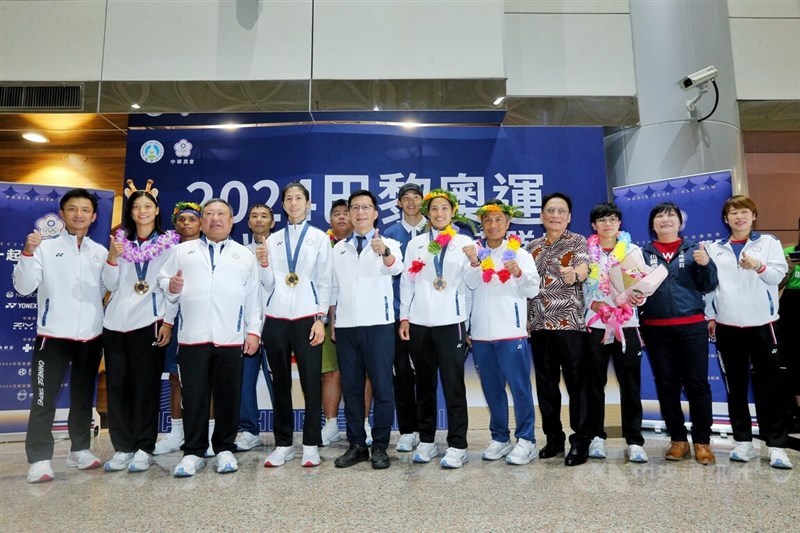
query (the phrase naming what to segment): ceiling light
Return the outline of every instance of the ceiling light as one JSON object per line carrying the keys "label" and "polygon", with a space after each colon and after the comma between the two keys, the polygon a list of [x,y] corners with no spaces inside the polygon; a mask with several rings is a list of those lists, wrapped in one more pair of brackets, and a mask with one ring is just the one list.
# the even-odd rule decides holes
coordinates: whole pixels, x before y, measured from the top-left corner
{"label": "ceiling light", "polygon": [[141,107],[138,103],[134,103],[129,106],[133,109],[137,110],[141,108]]}
{"label": "ceiling light", "polygon": [[21,135],[23,138],[29,141],[37,143],[46,143],[50,140],[45,136],[37,133],[31,132],[27,132]]}
{"label": "ceiling light", "polygon": [[496,98],[493,103],[494,106],[498,106],[502,104],[505,99],[505,96],[501,96],[497,98]]}

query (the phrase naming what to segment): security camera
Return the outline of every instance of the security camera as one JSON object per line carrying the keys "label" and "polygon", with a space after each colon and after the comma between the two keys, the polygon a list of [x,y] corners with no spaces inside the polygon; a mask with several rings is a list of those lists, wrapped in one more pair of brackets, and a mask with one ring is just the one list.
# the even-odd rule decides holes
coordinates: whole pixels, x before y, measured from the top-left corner
{"label": "security camera", "polygon": [[718,71],[713,65],[711,65],[687,76],[680,80],[679,85],[685,90],[696,86],[700,86],[707,83],[716,78]]}

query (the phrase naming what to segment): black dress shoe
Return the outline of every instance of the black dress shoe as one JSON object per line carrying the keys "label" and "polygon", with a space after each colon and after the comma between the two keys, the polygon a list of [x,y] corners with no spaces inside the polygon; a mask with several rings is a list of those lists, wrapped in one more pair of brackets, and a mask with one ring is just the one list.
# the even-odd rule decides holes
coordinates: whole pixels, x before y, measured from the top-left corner
{"label": "black dress shoe", "polygon": [[390,459],[386,452],[386,450],[382,448],[377,448],[373,447],[371,457],[372,469],[384,469],[389,468],[390,464]]}
{"label": "black dress shoe", "polygon": [[335,467],[344,468],[352,466],[361,462],[368,461],[370,458],[369,450],[365,446],[358,444],[351,444],[346,452],[334,461]]}
{"label": "black dress shoe", "polygon": [[539,459],[545,459],[554,457],[564,452],[565,449],[563,444],[559,445],[548,443],[539,451]]}
{"label": "black dress shoe", "polygon": [[573,445],[565,458],[564,464],[567,466],[575,466],[586,463],[588,456],[588,447],[582,446],[575,446]]}

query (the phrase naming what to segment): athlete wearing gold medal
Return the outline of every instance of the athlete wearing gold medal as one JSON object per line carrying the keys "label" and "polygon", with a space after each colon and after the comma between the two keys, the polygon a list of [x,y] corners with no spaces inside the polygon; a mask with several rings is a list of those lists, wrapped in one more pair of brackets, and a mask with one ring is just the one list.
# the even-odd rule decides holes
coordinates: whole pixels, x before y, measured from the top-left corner
{"label": "athlete wearing gold medal", "polygon": [[162,292],[157,286],[157,276],[162,266],[174,251],[180,237],[174,232],[161,229],[157,198],[158,192],[149,180],[145,189],[137,190],[132,181],[128,179],[127,198],[122,228],[112,238],[108,258],[103,270],[103,283],[112,294],[105,313],[103,334],[108,394],[108,418],[110,437],[116,453],[104,466],[106,471],[128,470],[133,473],[149,469],[157,435],[157,424],[161,375],[164,365],[166,345],[170,342],[172,327],[164,322],[165,314],[174,315],[173,304],[168,303]]}
{"label": "athlete wearing gold medal", "polygon": [[310,198],[308,190],[298,181],[287,185],[281,193],[282,203],[287,222],[286,227],[270,235],[264,244],[256,247],[256,257],[260,265],[261,278],[266,299],[263,341],[273,378],[275,450],[266,458],[265,467],[277,467],[294,458],[292,443],[294,424],[292,397],[291,356],[295,356],[305,403],[306,414],[303,429],[303,451],[302,466],[311,467],[319,465],[320,460],[317,447],[321,444],[321,380],[322,350],[329,307],[332,278],[331,247],[329,237],[322,231],[310,225],[307,218]]}
{"label": "athlete wearing gold medal", "polygon": [[400,324],[398,332],[401,339],[409,341],[409,350],[416,373],[417,385],[418,425],[421,441],[413,457],[414,462],[428,463],[439,454],[434,441],[436,426],[437,367],[441,378],[448,414],[448,448],[440,466],[446,468],[460,468],[467,460],[467,444],[466,433],[468,424],[464,372],[464,364],[466,349],[467,291],[477,288],[481,279],[481,269],[475,244],[468,236],[458,234],[451,224],[457,217],[458,201],[453,193],[436,188],[424,197],[420,211],[430,220],[430,231],[421,234],[410,241],[406,249],[404,269],[400,284]]}

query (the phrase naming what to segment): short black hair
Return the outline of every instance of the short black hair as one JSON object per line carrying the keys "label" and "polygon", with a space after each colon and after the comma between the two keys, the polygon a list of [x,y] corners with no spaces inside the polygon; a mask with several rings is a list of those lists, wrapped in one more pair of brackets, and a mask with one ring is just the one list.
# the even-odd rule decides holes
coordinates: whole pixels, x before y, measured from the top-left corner
{"label": "short black hair", "polygon": [[598,219],[610,216],[617,216],[622,222],[622,214],[620,209],[612,202],[604,202],[595,205],[590,212],[590,223],[595,223]]}
{"label": "short black hair", "polygon": [[[351,205],[354,198],[362,196],[368,196],[371,200],[373,207],[378,211],[378,204],[376,196],[370,191],[365,189],[361,189],[354,192],[349,196],[347,203],[349,209]],[[373,222],[373,226],[377,228],[378,222],[377,216]]]}
{"label": "short black hair", "polygon": [[77,198],[83,198],[87,199],[91,202],[93,211],[95,213],[97,212],[98,204],[96,197],[94,195],[84,188],[76,188],[71,190],[64,194],[60,201],[60,209],[63,210],[67,202],[72,199]]}
{"label": "short black hair", "polygon": [[307,202],[310,200],[310,194],[308,190],[301,182],[297,181],[293,181],[288,184],[282,189],[281,194],[281,203],[285,202],[285,197],[289,189],[293,188],[297,188],[301,190]]}
{"label": "short black hair", "polygon": [[269,212],[271,217],[274,219],[274,213],[271,207],[270,207],[264,203],[255,203],[251,205],[250,205],[247,212],[247,216],[248,220],[253,209],[260,208],[265,209]]}
{"label": "short black hair", "polygon": [[563,193],[555,192],[545,196],[542,201],[542,208],[544,208],[550,200],[558,198],[564,200],[568,206],[568,210],[571,214],[572,208],[572,201],[570,197]]}
{"label": "short black hair", "polygon": [[655,217],[659,214],[672,211],[677,214],[680,224],[683,225],[683,214],[679,207],[674,202],[662,202],[653,207],[650,213],[648,223],[649,231],[654,237],[656,234],[653,227]]}
{"label": "short black hair", "polygon": [[344,199],[340,198],[332,202],[329,212],[329,215],[332,215],[334,210],[338,207],[344,207],[349,209],[348,201]]}

